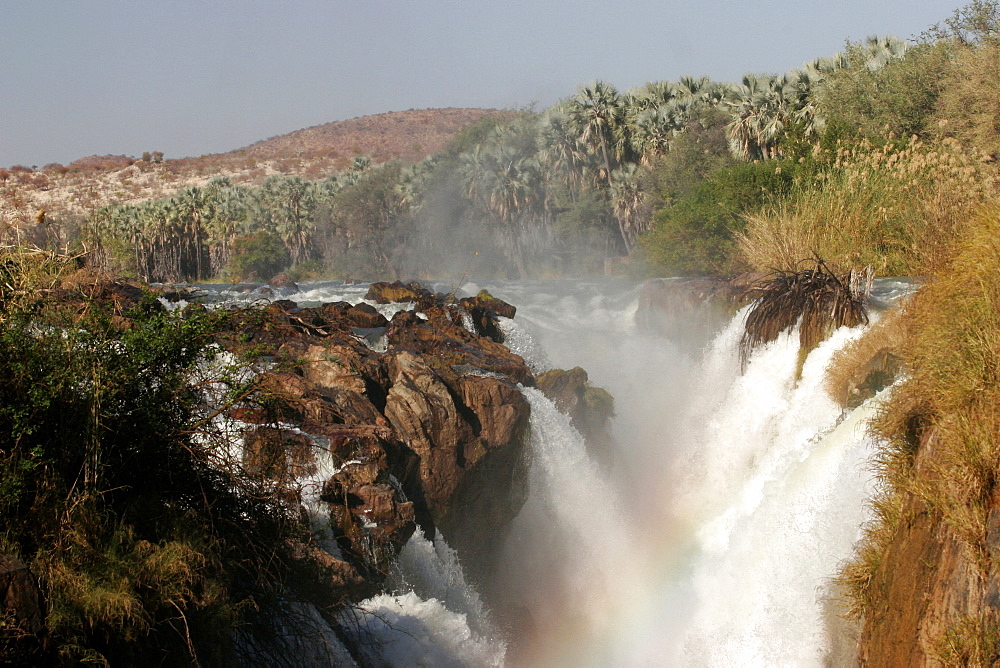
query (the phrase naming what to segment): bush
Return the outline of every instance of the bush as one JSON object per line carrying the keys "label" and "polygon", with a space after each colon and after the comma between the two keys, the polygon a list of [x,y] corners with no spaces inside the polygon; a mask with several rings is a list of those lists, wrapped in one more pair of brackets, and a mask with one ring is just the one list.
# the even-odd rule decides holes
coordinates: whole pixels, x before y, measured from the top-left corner
{"label": "bush", "polygon": [[745,214],[790,191],[795,173],[801,170],[800,164],[789,160],[776,160],[767,162],[742,164],[718,170],[693,187],[689,193],[656,213],[653,230],[642,241],[644,254],[648,261],[665,275],[730,275],[743,270],[746,266],[737,254],[737,235],[743,230]]}
{"label": "bush", "polygon": [[291,261],[286,247],[276,235],[265,231],[259,231],[232,241],[230,258],[222,272],[223,277],[227,280],[234,282],[246,281],[251,282],[265,281],[286,269]]}
{"label": "bush", "polygon": [[[110,312],[99,302],[86,300],[69,308],[33,296],[9,301],[0,316],[0,508],[0,548],[29,564],[47,593],[46,645],[65,663],[92,662],[132,665],[155,656],[166,664],[220,663],[243,611],[280,589],[285,578],[286,540],[303,532],[278,499],[227,456],[222,434],[213,434],[207,406],[192,379],[196,375],[219,384],[220,393],[249,391],[223,368],[206,374],[217,348],[212,343],[228,315],[218,312],[168,313],[150,296],[123,312]],[[0,643],[8,636],[0,620]]]}

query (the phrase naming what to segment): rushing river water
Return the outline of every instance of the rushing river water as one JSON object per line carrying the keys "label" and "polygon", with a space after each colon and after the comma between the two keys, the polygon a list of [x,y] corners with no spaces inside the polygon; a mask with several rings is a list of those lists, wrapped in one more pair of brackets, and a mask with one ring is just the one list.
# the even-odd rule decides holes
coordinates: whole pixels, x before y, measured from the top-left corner
{"label": "rushing river water", "polygon": [[[799,377],[797,336],[787,335],[754,352],[742,374],[738,357],[742,312],[713,333],[673,326],[671,339],[636,325],[641,284],[625,281],[526,281],[463,284],[459,297],[485,289],[518,307],[516,319],[503,322],[509,345],[536,369],[581,367],[615,398],[612,466],[595,463],[569,421],[537,389],[524,389],[532,408],[530,495],[512,527],[496,582],[486,583],[491,595],[485,605],[446,544],[416,536],[404,550],[389,594],[369,600],[355,612],[372,641],[370,661],[392,665],[662,666],[843,665],[851,663],[851,644],[830,603],[830,580],[858,538],[872,484],[867,462],[872,450],[864,428],[877,398],[846,415],[824,390],[824,372],[830,357],[861,331],[841,329],[807,356]],[[360,302],[368,287],[319,282],[287,297],[306,306],[332,301]],[[909,289],[906,284],[882,283],[881,295],[888,300]],[[432,289],[451,293],[453,286],[431,285]],[[225,298],[246,298],[253,295],[230,293]]]}

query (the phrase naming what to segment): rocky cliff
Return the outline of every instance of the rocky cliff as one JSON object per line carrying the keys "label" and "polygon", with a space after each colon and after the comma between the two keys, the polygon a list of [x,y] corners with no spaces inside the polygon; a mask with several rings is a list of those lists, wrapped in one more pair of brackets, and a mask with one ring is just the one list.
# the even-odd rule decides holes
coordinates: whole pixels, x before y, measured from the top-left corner
{"label": "rocky cliff", "polygon": [[[414,532],[442,533],[473,579],[488,579],[507,527],[527,499],[529,405],[518,386],[534,386],[537,380],[522,358],[505,348],[499,319],[515,317],[515,307],[485,293],[466,299],[431,293],[417,284],[372,284],[366,300],[386,307],[338,302],[305,309],[286,299],[230,312],[214,335],[219,347],[257,370],[239,399],[215,406],[233,434],[240,434],[238,474],[265,481],[262,487],[318,534],[289,541],[282,558],[291,565],[288,600],[299,600],[295,573],[304,573],[305,600],[332,621],[339,605],[376,595],[400,550]],[[47,294],[48,309],[74,320],[97,300],[109,311],[110,325],[125,331],[138,326],[132,316],[140,310],[163,309],[136,285],[80,275]],[[583,431],[603,435],[612,410],[610,396],[590,386],[582,368],[569,372],[549,371],[543,384],[554,399],[564,404]],[[44,581],[35,589],[33,574],[18,560],[6,559],[4,613],[30,628],[28,638],[44,638]],[[281,651],[281,621],[271,631],[256,628],[234,646],[240,662],[258,665]],[[258,638],[278,632],[275,647],[259,646]],[[192,303],[190,314],[205,310]]]}

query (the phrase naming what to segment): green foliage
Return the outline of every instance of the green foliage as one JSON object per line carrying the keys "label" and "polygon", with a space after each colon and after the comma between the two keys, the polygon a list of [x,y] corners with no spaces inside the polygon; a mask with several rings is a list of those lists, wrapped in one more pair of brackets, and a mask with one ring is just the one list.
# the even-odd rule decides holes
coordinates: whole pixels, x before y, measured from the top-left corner
{"label": "green foliage", "polygon": [[223,434],[215,434],[201,387],[210,381],[220,397],[253,393],[234,367],[213,362],[218,348],[212,344],[229,316],[222,312],[167,313],[151,298],[128,312],[128,326],[97,303],[85,303],[83,319],[64,320],[63,311],[35,298],[27,309],[10,304],[0,320],[0,507],[0,545],[30,565],[47,592],[49,645],[64,662],[109,662],[115,665],[134,664],[154,655],[173,665],[202,661],[218,665],[243,612],[281,588],[286,576],[286,541],[301,531],[275,494],[228,457]]}
{"label": "green foliage", "polygon": [[290,255],[278,236],[262,230],[233,240],[230,246],[230,258],[221,274],[224,279],[235,282],[244,281],[264,281],[286,269],[290,262]]}
{"label": "green foliage", "polygon": [[790,190],[800,163],[788,160],[781,160],[736,165],[713,172],[707,179],[693,186],[690,192],[656,212],[653,231],[642,240],[646,258],[664,275],[728,275],[739,271],[743,268],[736,254],[736,234],[743,230],[745,213],[759,208]]}
{"label": "green foliage", "polygon": [[834,132],[880,143],[889,137],[908,138],[914,135],[925,136],[931,129],[931,118],[950,67],[950,49],[944,42],[911,46],[902,57],[898,57],[878,67],[872,67],[870,50],[862,44],[849,44],[846,51],[849,65],[828,75],[818,94],[818,104]]}
{"label": "green foliage", "polygon": [[944,80],[934,116],[933,135],[940,138],[954,138],[970,149],[979,151],[993,161],[1000,159],[1000,29],[991,40],[984,41],[976,46],[957,48],[953,59],[954,65],[949,71]]}
{"label": "green foliage", "polygon": [[652,162],[643,183],[644,190],[656,199],[655,208],[670,204],[687,195],[711,174],[725,168],[735,165],[735,160],[730,154],[724,128],[728,120],[728,115],[717,109],[706,109],[687,123],[685,131],[674,139],[669,152]]}

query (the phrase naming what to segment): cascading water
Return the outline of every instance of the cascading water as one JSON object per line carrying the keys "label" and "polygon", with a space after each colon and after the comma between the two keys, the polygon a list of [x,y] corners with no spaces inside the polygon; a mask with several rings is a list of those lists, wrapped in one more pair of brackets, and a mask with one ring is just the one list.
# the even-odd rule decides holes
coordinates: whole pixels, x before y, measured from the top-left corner
{"label": "cascading water", "polygon": [[[875,409],[871,401],[846,417],[823,389],[825,368],[832,354],[861,332],[841,329],[806,358],[799,378],[797,336],[787,335],[754,353],[742,375],[738,358],[742,313],[716,335],[701,357],[689,342],[672,343],[635,327],[636,286],[594,283],[569,287],[558,295],[533,293],[533,286],[488,286],[495,295],[519,305],[518,318],[507,326],[530,331],[535,344],[545,351],[544,361],[558,367],[584,366],[594,383],[609,390],[616,398],[618,465],[609,477],[596,474],[592,463],[564,454],[564,435],[545,434],[535,444],[535,459],[556,461],[561,476],[575,477],[588,491],[580,496],[552,485],[536,485],[519,523],[546,526],[535,539],[544,551],[522,541],[507,557],[508,585],[533,593],[520,603],[549,623],[535,623],[514,658],[526,665],[820,665],[829,660],[846,662],[830,632],[829,580],[850,552],[865,519],[864,500],[872,493],[865,462],[870,450],[863,425]],[[539,556],[556,574],[537,574]],[[582,582],[591,595],[573,595]],[[559,577],[575,580],[570,587],[560,584]],[[576,559],[545,559],[569,553]]]}
{"label": "cascading water", "polygon": [[[709,340],[662,338],[635,325],[640,285],[624,281],[467,283],[461,292],[473,295],[482,287],[519,308],[515,320],[503,322],[508,345],[538,370],[583,366],[593,382],[615,396],[615,464],[608,472],[590,460],[581,436],[538,390],[524,389],[532,409],[530,496],[513,524],[490,602],[513,632],[503,641],[452,553],[442,541],[431,543],[417,533],[405,548],[391,583],[397,595],[382,595],[359,605],[358,615],[378,652],[370,660],[391,665],[639,665],[815,665],[850,662],[832,635],[828,582],[850,550],[866,517],[864,501],[871,492],[865,422],[877,407],[874,399],[845,416],[823,389],[824,370],[832,354],[861,332],[842,328],[809,355],[800,370],[796,336],[784,336],[755,352],[741,375],[737,351],[742,325],[741,313]],[[320,284],[289,298],[307,306],[329,301],[360,302],[367,286]]]}

